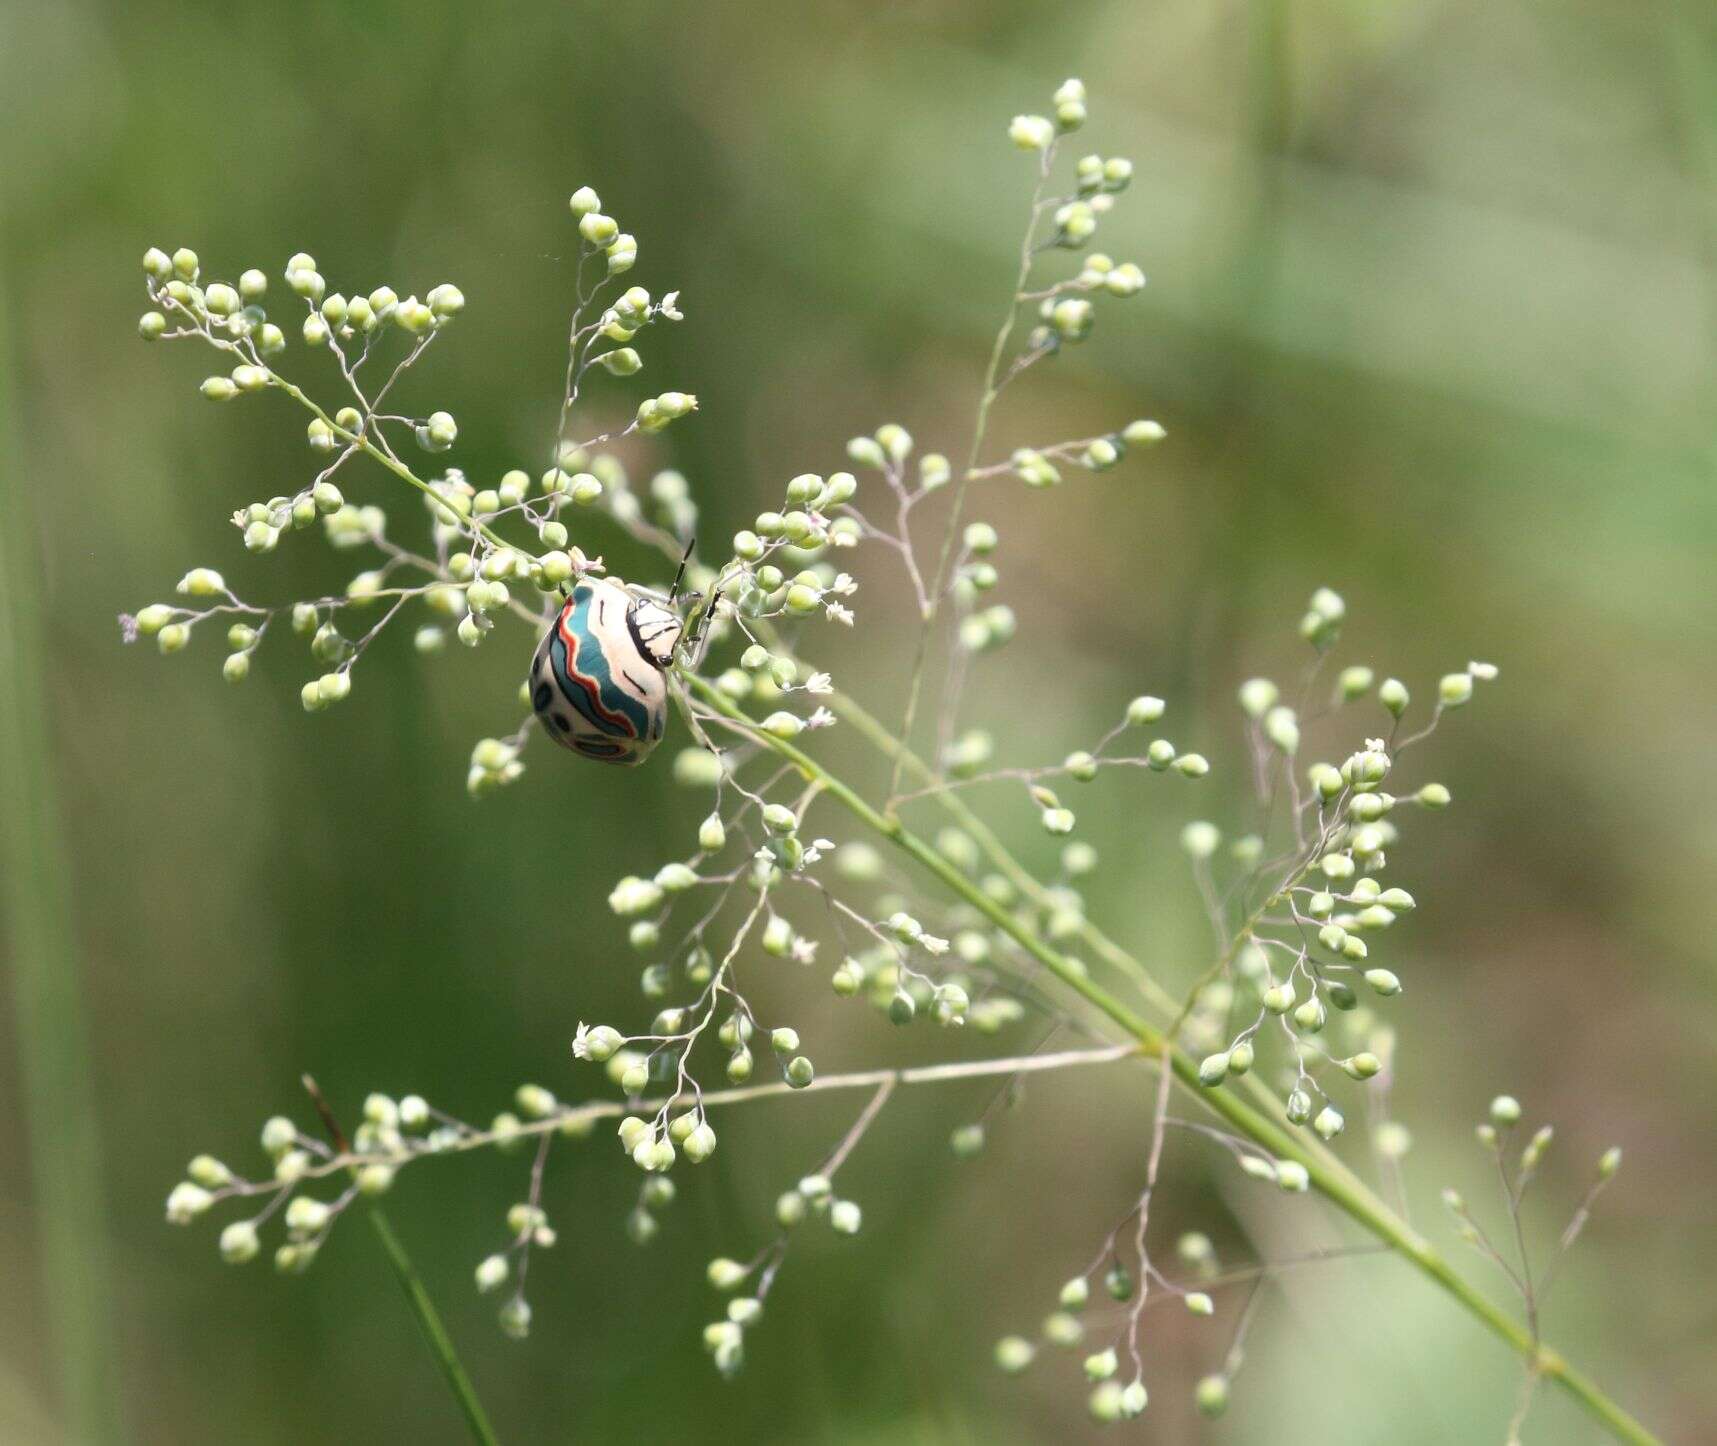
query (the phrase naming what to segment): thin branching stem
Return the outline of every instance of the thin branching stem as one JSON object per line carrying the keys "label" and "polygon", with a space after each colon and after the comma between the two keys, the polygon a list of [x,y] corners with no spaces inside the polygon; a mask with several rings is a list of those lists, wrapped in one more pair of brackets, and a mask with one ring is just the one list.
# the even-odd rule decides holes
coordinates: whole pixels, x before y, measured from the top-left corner
{"label": "thin branching stem", "polygon": [[1619,1439],[1631,1443],[1653,1443],[1657,1439],[1598,1386],[1550,1347],[1543,1344],[1457,1272],[1423,1236],[1402,1220],[1350,1171],[1332,1166],[1325,1153],[1308,1147],[1305,1138],[1225,1088],[1206,1089],[1199,1084],[1197,1062],[1166,1035],[1033,931],[1014,913],[998,904],[898,819],[871,806],[851,787],[789,741],[770,735],[713,685],[693,676],[687,685],[702,702],[748,731],[755,740],[794,764],[807,780],[821,780],[827,793],[869,829],[894,844],[1046,968],[1134,1039],[1144,1053],[1165,1057],[1179,1083],[1240,1132],[1280,1159],[1295,1160],[1304,1167],[1313,1187],[1432,1280],[1547,1378],[1554,1379]]}

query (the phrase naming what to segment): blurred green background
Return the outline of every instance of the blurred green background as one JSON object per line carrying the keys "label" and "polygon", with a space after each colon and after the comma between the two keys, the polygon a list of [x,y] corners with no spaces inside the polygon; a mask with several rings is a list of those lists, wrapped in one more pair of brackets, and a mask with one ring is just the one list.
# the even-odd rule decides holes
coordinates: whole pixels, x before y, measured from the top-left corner
{"label": "blurred green background", "polygon": [[[1090,742],[1136,691],[1169,697],[1175,736],[1219,763],[1209,786],[1132,779],[1080,808],[1102,857],[1091,912],[1179,984],[1209,951],[1172,839],[1191,808],[1229,819],[1241,778],[1231,689],[1250,672],[1298,666],[1293,621],[1317,584],[1349,598],[1348,652],[1417,685],[1479,656],[1504,675],[1423,756],[1459,807],[1414,831],[1401,873],[1423,908],[1390,942],[1406,978],[1396,1110],[1419,1142],[1407,1168],[1416,1217],[1452,1246],[1434,1202],[1447,1183],[1490,1205],[1469,1125],[1503,1087],[1561,1131],[1530,1218],[1541,1242],[1561,1225],[1601,1148],[1620,1141],[1628,1161],[1557,1289],[1546,1332],[1671,1440],[1716,1433],[1712,1269],[1717,657],[1717,32],[1709,5],[1590,0],[807,4],[98,4],[0,4],[0,474],[12,623],[7,663],[13,947],[31,956],[0,1013],[0,1440],[67,1440],[46,1255],[94,1277],[94,1318],[76,1336],[112,1347],[111,1410],[139,1443],[457,1441],[461,1434],[367,1229],[344,1226],[307,1279],[221,1266],[211,1228],[167,1229],[160,1204],[188,1156],[206,1148],[255,1166],[254,1131],[311,1069],[349,1114],[376,1087],[487,1118],[526,1077],[578,1096],[567,1040],[580,1018],[643,1024],[634,961],[601,901],[615,876],[682,851],[702,807],[657,766],[621,776],[534,748],[522,784],[477,806],[460,786],[472,738],[511,725],[519,648],[418,659],[399,636],[368,656],[351,703],[311,720],[297,706],[303,659],[269,646],[244,689],[225,689],[211,639],[170,660],[120,645],[115,621],[201,562],[268,600],[314,594],[345,575],[321,547],[247,558],[226,515],[303,479],[302,420],[282,400],[211,410],[194,393],[206,359],[134,340],[142,250],[191,244],[220,276],[310,249],[339,290],[459,282],[471,305],[409,394],[460,416],[456,462],[480,480],[538,460],[557,396],[573,252],[565,195],[589,182],[641,244],[640,283],[683,292],[687,321],[651,343],[641,383],[598,388],[593,427],[665,385],[698,392],[703,410],[630,464],[684,468],[715,537],[741,524],[795,472],[838,467],[844,438],[889,419],[956,453],[1007,281],[1029,174],[1002,129],[1073,73],[1091,87],[1090,148],[1133,156],[1138,173],[1098,245],[1144,265],[1152,285],[1006,402],[991,453],[1155,415],[1171,436],[1156,453],[1049,495],[998,485],[977,506],[1003,533],[1003,594],[1023,620],[1009,657],[977,667],[969,716],[993,719],[1009,762],[1037,762]],[[705,1259],[761,1243],[773,1194],[818,1159],[858,1102],[826,1096],[737,1113],[647,1250],[621,1234],[636,1182],[605,1144],[558,1151],[547,1190],[563,1243],[533,1265],[534,1337],[508,1342],[469,1283],[529,1162],[475,1158],[410,1171],[390,1206],[507,1441],[1039,1442],[1083,1438],[1083,1390],[1070,1360],[1003,1382],[987,1364],[996,1335],[1033,1325],[1139,1186],[1148,1102],[1140,1078],[1106,1073],[1037,1083],[981,1160],[956,1167],[944,1143],[984,1090],[907,1091],[849,1166],[866,1233],[796,1246],[737,1382],[718,1382],[699,1347]],[[1517,1378],[1508,1354],[1405,1266],[1371,1260],[1296,1278],[1266,1304],[1228,1417],[1201,1425],[1190,1385],[1220,1359],[1228,1323],[1157,1321],[1144,1440],[1419,1443],[1500,1440]],[[1232,1253],[1340,1237],[1326,1211],[1261,1199],[1185,1140],[1175,1142],[1164,1228],[1205,1227]],[[826,1070],[947,1052],[828,997],[818,975],[768,981]],[[875,555],[841,679],[892,710],[907,656],[905,600]],[[35,978],[86,1016],[92,1095],[44,1090],[14,1043]],[[1029,717],[1010,681],[1041,669],[1065,680],[1077,712]],[[1596,1429],[1547,1391],[1526,1439],[1587,1442]],[[43,1207],[27,1161],[32,1119],[59,1182],[89,1208]],[[993,816],[1030,860],[1054,857],[1025,808],[998,797]],[[347,492],[387,502],[388,479],[351,469]],[[631,570],[637,553],[595,534],[584,545]],[[286,364],[332,393],[296,344]],[[68,1153],[93,1124],[99,1164]],[[830,738],[873,788],[874,764]]]}

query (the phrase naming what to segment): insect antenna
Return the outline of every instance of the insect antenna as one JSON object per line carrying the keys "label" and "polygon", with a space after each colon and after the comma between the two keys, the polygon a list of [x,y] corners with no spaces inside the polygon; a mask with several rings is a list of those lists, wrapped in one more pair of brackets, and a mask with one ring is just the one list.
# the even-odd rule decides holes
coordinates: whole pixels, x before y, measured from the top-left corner
{"label": "insect antenna", "polygon": [[680,561],[670,592],[669,600],[670,606],[677,602],[685,572],[696,543],[695,535],[689,540],[684,553]]}

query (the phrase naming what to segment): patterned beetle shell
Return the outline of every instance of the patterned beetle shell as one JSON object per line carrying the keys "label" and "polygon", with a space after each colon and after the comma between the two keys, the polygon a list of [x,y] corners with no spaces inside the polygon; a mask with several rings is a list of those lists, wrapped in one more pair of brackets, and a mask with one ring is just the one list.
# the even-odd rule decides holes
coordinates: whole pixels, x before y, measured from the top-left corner
{"label": "patterned beetle shell", "polygon": [[615,579],[585,578],[579,581],[536,651],[530,676],[532,705],[549,737],[584,757],[628,765],[641,764],[662,738],[666,720],[666,687],[664,675],[682,630],[679,618],[661,602],[637,595]]}

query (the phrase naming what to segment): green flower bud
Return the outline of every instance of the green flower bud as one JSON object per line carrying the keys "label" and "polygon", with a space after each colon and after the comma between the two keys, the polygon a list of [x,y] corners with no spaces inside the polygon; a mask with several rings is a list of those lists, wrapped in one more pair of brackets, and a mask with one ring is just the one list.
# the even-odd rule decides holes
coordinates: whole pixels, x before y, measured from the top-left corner
{"label": "green flower bud", "polygon": [[1430,783],[1423,786],[1416,795],[1417,802],[1422,806],[1430,809],[1439,810],[1448,806],[1451,801],[1451,794],[1445,786],[1437,783]]}
{"label": "green flower bud", "polygon": [[286,1209],[285,1222],[287,1230],[294,1238],[302,1240],[315,1236],[326,1228],[333,1214],[328,1204],[303,1195],[298,1195],[291,1200]]}
{"label": "green flower bud", "polygon": [[1166,438],[1166,430],[1157,422],[1150,420],[1136,420],[1128,425],[1122,432],[1123,441],[1130,446],[1152,446]]}
{"label": "green flower bud", "polygon": [[463,311],[465,304],[465,298],[459,288],[449,283],[442,283],[432,288],[427,294],[426,300],[434,316],[441,320],[449,319]]}
{"label": "green flower bud", "polygon": [[194,1184],[209,1190],[219,1189],[232,1182],[233,1176],[229,1168],[219,1160],[207,1154],[200,1154],[191,1160],[187,1169],[187,1176]]}
{"label": "green flower bud", "polygon": [[1496,1126],[1507,1127],[1517,1123],[1521,1116],[1521,1108],[1518,1101],[1510,1095],[1499,1095],[1492,1100],[1489,1109],[1491,1119]]}
{"label": "green flower bud", "polygon": [[260,1137],[262,1146],[266,1153],[277,1159],[293,1148],[297,1140],[297,1129],[289,1118],[282,1116],[272,1116],[265,1122]]}
{"label": "green flower bud", "polygon": [[861,1208],[856,1202],[848,1200],[840,1200],[832,1203],[829,1212],[830,1227],[839,1234],[854,1235],[859,1232],[862,1222]]}
{"label": "green flower bud", "polygon": [[189,248],[179,248],[172,256],[173,271],[178,278],[186,282],[196,281],[199,271],[199,260],[197,254]]}
{"label": "green flower bud", "polygon": [[430,414],[426,424],[418,429],[418,441],[425,450],[436,452],[448,450],[457,439],[458,432],[456,422],[452,415],[444,411],[438,411]]}
{"label": "green flower bud", "polygon": [[169,655],[183,649],[190,642],[191,630],[189,625],[181,623],[169,623],[160,627],[156,634],[157,646],[162,655]]}
{"label": "green flower bud", "polygon": [[734,1290],[748,1278],[749,1271],[737,1261],[724,1257],[720,1257],[711,1261],[706,1270],[706,1277],[713,1288],[724,1292]]}
{"label": "green flower bud", "polygon": [[812,1062],[802,1054],[793,1058],[786,1067],[785,1076],[787,1083],[794,1088],[805,1088],[814,1081],[814,1068]]}
{"label": "green flower bud", "polygon": [[1374,679],[1373,669],[1360,665],[1344,668],[1338,679],[1338,693],[1343,701],[1351,701],[1363,695],[1371,689]]}
{"label": "green flower bud", "polygon": [[921,489],[927,493],[937,490],[946,484],[952,478],[952,468],[948,458],[941,453],[927,453],[921,457],[919,465],[919,479]]}
{"label": "green flower bud", "polygon": [[1083,1364],[1087,1378],[1094,1381],[1105,1380],[1113,1376],[1118,1366],[1118,1355],[1112,1347],[1103,1351],[1087,1356]]}
{"label": "green flower bud", "polygon": [[752,1324],[761,1318],[763,1306],[760,1300],[750,1297],[741,1297],[729,1302],[727,1312],[729,1320],[743,1327]]}
{"label": "green flower bud", "polygon": [[1087,201],[1077,200],[1060,206],[1053,215],[1057,231],[1057,244],[1074,249],[1081,246],[1091,238],[1097,226],[1096,210]]}
{"label": "green flower bud", "polygon": [[641,370],[642,362],[639,353],[631,347],[621,347],[598,355],[595,359],[613,376],[630,376]]}
{"label": "green flower bud", "polygon": [[1176,1243],[1176,1253],[1183,1262],[1200,1268],[1201,1273],[1207,1275],[1214,1272],[1216,1261],[1214,1248],[1208,1236],[1201,1232],[1187,1232],[1180,1236]]}
{"label": "green flower bud", "polygon": [[598,211],[591,211],[580,216],[578,227],[581,236],[593,246],[606,247],[618,238],[619,226],[612,218]]}
{"label": "green flower bud", "polygon": [[1357,1080],[1364,1080],[1372,1078],[1380,1072],[1382,1065],[1377,1055],[1369,1052],[1362,1052],[1340,1062],[1341,1066],[1348,1075]]}
{"label": "green flower bud", "polygon": [[1402,987],[1397,976],[1389,970],[1378,968],[1365,971],[1364,978],[1368,985],[1379,995],[1388,997],[1401,993]]}
{"label": "green flower bud", "polygon": [[1540,1127],[1521,1154],[1521,1169],[1526,1172],[1534,1171],[1538,1168],[1543,1156],[1554,1136],[1554,1130],[1550,1125]]}
{"label": "green flower bud", "polygon": [[685,787],[714,787],[722,777],[724,766],[720,757],[702,748],[693,747],[681,750],[675,757],[673,771],[675,781]]}
{"label": "green flower bud", "polygon": [[414,336],[421,336],[429,332],[436,324],[436,316],[430,307],[413,296],[398,304],[392,314],[392,319],[401,329]]}
{"label": "green flower bud", "polygon": [[1018,149],[1030,151],[1045,151],[1053,144],[1055,137],[1055,126],[1046,118],[1034,115],[1016,115],[1008,127],[1008,137]]}
{"label": "green flower bud", "polygon": [[1214,1087],[1221,1084],[1229,1073],[1230,1059],[1228,1052],[1218,1052],[1204,1058],[1198,1068],[1199,1083],[1206,1087]]}
{"label": "green flower bud", "polygon": [[1056,102],[1055,115],[1057,127],[1061,132],[1069,132],[1079,129],[1084,123],[1087,117],[1087,110],[1083,100],[1070,99]]}
{"label": "green flower bud", "polygon": [[1189,778],[1201,778],[1207,776],[1210,770],[1210,765],[1203,755],[1196,753],[1186,753],[1175,759],[1173,766],[1177,772]]}
{"label": "green flower bud", "polygon": [[687,1159],[694,1165],[703,1163],[713,1155],[717,1144],[716,1131],[706,1122],[699,1122],[686,1136],[683,1142],[683,1149]]}
{"label": "green flower bud", "polygon": [[1464,705],[1471,700],[1473,688],[1473,680],[1470,673],[1463,672],[1447,674],[1441,679],[1439,685],[1439,698],[1441,706],[1446,709],[1453,709]]}
{"label": "green flower bud", "polygon": [[761,945],[765,952],[777,957],[786,958],[791,951],[794,935],[790,922],[783,917],[773,914],[767,921],[761,936]]}
{"label": "green flower bud", "polygon": [[499,1326],[503,1333],[513,1339],[526,1339],[529,1334],[532,1312],[528,1302],[521,1296],[513,1296],[503,1303],[499,1310],[497,1318]]}
{"label": "green flower bud", "polygon": [[255,1258],[260,1250],[260,1242],[256,1226],[251,1221],[239,1221],[226,1225],[221,1234],[219,1244],[221,1256],[227,1263],[235,1264],[247,1263]]}
{"label": "green flower bud", "polygon": [[1300,740],[1300,733],[1296,716],[1293,710],[1284,706],[1270,708],[1264,719],[1264,733],[1271,743],[1283,753],[1291,757],[1297,752]]}
{"label": "green flower bud", "polygon": [[1124,299],[1138,294],[1147,285],[1147,279],[1141,268],[1132,262],[1124,262],[1106,275],[1102,286],[1110,295]]}
{"label": "green flower bud", "polygon": [[141,316],[138,323],[138,333],[144,340],[151,341],[159,339],[167,329],[166,317],[158,311],[148,311]]}
{"label": "green flower bud", "polygon": [[1202,1415],[1212,1418],[1221,1416],[1227,1408],[1230,1397],[1229,1383],[1225,1377],[1219,1374],[1210,1374],[1200,1379],[1195,1388],[1195,1405]]}
{"label": "green flower bud", "polygon": [[1072,1315],[1063,1311],[1057,1311],[1046,1318],[1043,1324],[1043,1336],[1053,1344],[1065,1347],[1076,1345],[1083,1337],[1084,1329],[1081,1323]]}
{"label": "green flower bud", "polygon": [[1186,853],[1195,860],[1206,860],[1213,855],[1220,843],[1220,832],[1213,823],[1202,820],[1194,820],[1183,827],[1180,837],[1181,846]]}
{"label": "green flower bud", "polygon": [[1076,822],[1074,813],[1066,808],[1056,807],[1043,810],[1039,818],[1043,826],[1050,834],[1063,835],[1071,832]]}
{"label": "green flower bud", "polygon": [[171,620],[175,610],[166,604],[150,604],[139,611],[135,619],[138,631],[142,636],[156,636]]}
{"label": "green flower bud", "polygon": [[1276,684],[1270,680],[1262,678],[1253,678],[1242,684],[1238,691],[1239,702],[1244,712],[1252,718],[1261,718],[1278,700],[1279,690]]}
{"label": "green flower bud", "polygon": [[970,1159],[981,1153],[985,1143],[985,1132],[983,1126],[977,1122],[957,1127],[950,1135],[950,1148],[957,1159]]}
{"label": "green flower bud", "polygon": [[[1166,706],[1162,699],[1146,695],[1133,699],[1129,704],[1126,711],[1126,721],[1129,726],[1143,726],[1160,720],[1166,711]],[[1172,758],[1172,747],[1169,756]]]}
{"label": "green flower bud", "polygon": [[1094,324],[1095,310],[1090,301],[1084,298],[1073,297],[1056,302],[1051,310],[1050,321],[1056,332],[1065,340],[1078,342],[1088,336]]}
{"label": "green flower bud", "polygon": [[1309,1190],[1310,1180],[1309,1173],[1305,1166],[1297,1161],[1281,1160],[1276,1164],[1277,1184],[1282,1190],[1289,1193],[1305,1193]]}
{"label": "green flower bud", "polygon": [[1004,1373],[1015,1375],[1024,1371],[1031,1363],[1035,1355],[1035,1348],[1022,1337],[1015,1335],[1002,1338],[996,1345],[994,1355],[996,1364]]}

